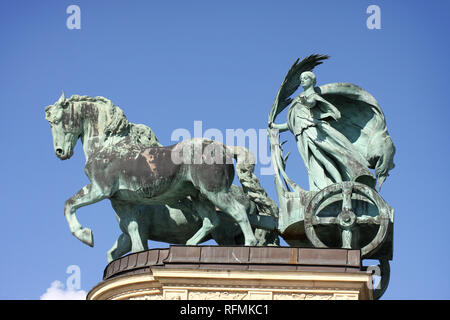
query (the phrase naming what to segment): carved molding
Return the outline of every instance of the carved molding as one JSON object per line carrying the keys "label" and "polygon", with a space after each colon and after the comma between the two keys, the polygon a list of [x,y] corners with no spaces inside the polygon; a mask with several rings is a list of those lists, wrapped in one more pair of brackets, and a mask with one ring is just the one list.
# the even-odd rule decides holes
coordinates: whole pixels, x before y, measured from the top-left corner
{"label": "carved molding", "polygon": [[260,291],[262,292],[254,291],[243,292],[229,291],[218,291],[182,290],[171,290],[157,294],[146,294],[139,296],[130,297],[129,300],[359,300],[359,293],[331,293],[327,294],[319,293],[280,292]]}
{"label": "carved molding", "polygon": [[359,273],[289,272],[265,271],[233,271],[219,272],[215,270],[201,270],[160,269],[153,270],[153,274],[142,275],[129,275],[115,278],[104,281],[92,289],[88,295],[88,300],[162,300],[273,300],[335,300],[372,299],[372,294],[366,285],[371,279],[371,274]]}

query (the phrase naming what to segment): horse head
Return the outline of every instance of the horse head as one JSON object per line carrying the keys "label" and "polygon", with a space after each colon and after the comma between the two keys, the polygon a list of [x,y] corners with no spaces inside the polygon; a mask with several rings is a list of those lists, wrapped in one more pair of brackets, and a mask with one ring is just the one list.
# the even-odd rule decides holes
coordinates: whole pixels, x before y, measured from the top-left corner
{"label": "horse head", "polygon": [[70,103],[67,101],[63,92],[61,96],[55,104],[49,106],[45,108],[46,116],[46,120],[50,122],[53,139],[53,145],[56,156],[62,160],[69,159],[73,154],[76,143],[82,132],[82,125],[75,113],[73,107],[70,107]]}

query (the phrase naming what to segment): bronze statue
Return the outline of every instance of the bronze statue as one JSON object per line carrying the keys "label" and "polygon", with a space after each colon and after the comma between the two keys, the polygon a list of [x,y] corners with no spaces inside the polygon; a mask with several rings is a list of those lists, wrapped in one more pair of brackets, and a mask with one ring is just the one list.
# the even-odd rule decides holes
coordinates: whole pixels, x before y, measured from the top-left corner
{"label": "bronze statue", "polygon": [[[268,196],[254,173],[255,160],[247,148],[230,146],[214,141],[198,138],[186,140],[171,146],[161,146],[152,130],[147,126],[128,122],[122,110],[103,97],[73,96],[67,100],[63,94],[55,104],[46,108],[46,119],[51,123],[55,154],[64,161],[72,156],[76,142],[81,139],[86,159],[85,171],[91,182],[65,202],[65,215],[72,234],[87,245],[94,245],[91,229],[81,227],[74,212],[79,208],[106,199],[110,199],[123,232],[108,253],[108,261],[113,260],[130,251],[134,252],[147,250],[147,240],[154,240],[195,245],[212,238],[219,244],[262,245],[278,245],[278,234],[290,245],[311,247],[360,248],[362,258],[380,260],[382,275],[382,289],[375,293],[379,297],[386,288],[389,277],[389,262],[392,258],[393,210],[376,191],[376,182],[379,189],[394,166],[395,147],[388,133],[383,111],[373,96],[354,84],[340,82],[316,86],[316,77],[312,70],[329,56],[315,54],[293,64],[279,89],[269,115],[269,133],[278,205]],[[309,177],[309,191],[299,187],[286,173],[287,156],[283,155],[279,134],[289,130],[293,135]],[[287,121],[282,124],[274,124],[276,117],[287,107]],[[235,169],[243,188],[232,185]],[[303,92],[291,99],[301,84]]]}
{"label": "bronze statue", "polygon": [[238,177],[250,199],[256,203],[260,212],[276,215],[278,209],[262,188],[253,172],[254,166],[253,156],[247,148],[230,146],[206,139],[190,139],[168,147],[160,146],[151,130],[147,127],[129,122],[121,110],[108,99],[101,97],[76,96],[66,99],[64,93],[56,103],[46,108],[46,118],[51,124],[55,153],[62,160],[68,159],[72,156],[75,145],[78,139],[82,140],[86,161],[85,171],[91,183],[81,189],[65,203],[65,214],[71,233],[85,244],[93,246],[93,238],[91,229],[82,228],[75,214],[78,208],[107,199],[149,205],[170,205],[189,197],[202,222],[201,228],[186,241],[187,245],[196,245],[212,232],[219,222],[216,207],[229,215],[239,226],[244,236],[246,245],[254,245],[258,243],[248,219],[245,206],[234,197],[230,190],[234,176],[235,167],[232,159],[236,159],[236,169]]}
{"label": "bronze statue", "polygon": [[[328,56],[313,55],[300,62],[296,61],[287,76],[279,92],[286,97],[277,96],[277,100],[269,118],[269,127],[281,131],[290,130],[296,139],[298,150],[303,160],[309,176],[309,184],[310,190],[320,190],[331,184],[346,181],[352,181],[361,182],[375,188],[375,179],[369,169],[375,169],[377,179],[380,187],[394,166],[393,159],[395,149],[391,139],[387,133],[383,113],[374,99],[370,99],[370,95],[360,88],[352,84],[338,83],[328,85],[324,88],[316,88],[316,77],[310,70]],[[288,104],[287,122],[281,125],[273,123],[275,116],[283,110]],[[301,85],[304,91],[291,101],[289,97]]]}

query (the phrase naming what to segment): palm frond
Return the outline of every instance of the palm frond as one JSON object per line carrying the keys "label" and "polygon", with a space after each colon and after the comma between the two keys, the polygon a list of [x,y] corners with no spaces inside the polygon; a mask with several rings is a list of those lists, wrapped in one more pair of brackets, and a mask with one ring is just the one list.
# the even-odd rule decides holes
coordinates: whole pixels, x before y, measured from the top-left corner
{"label": "palm frond", "polygon": [[291,95],[297,90],[300,85],[300,74],[306,71],[311,71],[318,65],[322,64],[324,59],[325,60],[330,57],[326,55],[314,54],[302,59],[304,60],[297,59],[291,67],[288,72],[278,92],[269,115],[269,122],[273,122],[276,116],[286,108],[292,101]]}

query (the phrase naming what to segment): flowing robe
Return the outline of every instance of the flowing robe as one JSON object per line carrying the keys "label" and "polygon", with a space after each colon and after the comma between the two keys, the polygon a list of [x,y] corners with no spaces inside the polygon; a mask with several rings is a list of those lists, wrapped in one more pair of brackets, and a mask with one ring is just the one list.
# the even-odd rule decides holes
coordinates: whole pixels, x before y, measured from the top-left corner
{"label": "flowing robe", "polygon": [[331,121],[339,121],[340,115],[339,110],[330,103],[324,99],[316,92],[307,97],[302,94],[293,100],[287,114],[287,124],[289,129],[295,136],[298,150],[303,160],[308,171],[310,190],[320,190],[331,184],[343,181],[356,181],[364,183],[371,187],[375,187],[375,179],[369,169],[369,163],[365,158],[345,136],[330,124]]}

